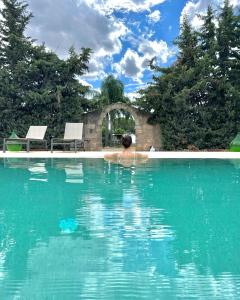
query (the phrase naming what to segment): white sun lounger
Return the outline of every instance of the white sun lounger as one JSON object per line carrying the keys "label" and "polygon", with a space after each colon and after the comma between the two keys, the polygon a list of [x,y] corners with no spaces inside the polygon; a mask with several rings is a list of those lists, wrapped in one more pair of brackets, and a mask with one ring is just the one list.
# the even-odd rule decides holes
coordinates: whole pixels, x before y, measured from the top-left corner
{"label": "white sun lounger", "polygon": [[69,145],[74,144],[74,149],[76,153],[78,144],[84,148],[83,133],[83,123],[66,123],[65,128],[64,138],[63,139],[59,138],[52,138],[51,141],[51,152],[53,152],[53,149],[55,145]]}
{"label": "white sun lounger", "polygon": [[47,126],[30,126],[30,127],[27,134],[25,138],[4,138],[3,147],[3,152],[6,152],[6,146],[14,144],[14,142],[17,144],[26,145],[26,149],[28,153],[30,150],[30,142],[40,142],[45,144],[45,149],[47,149],[47,141],[44,139],[47,128]]}

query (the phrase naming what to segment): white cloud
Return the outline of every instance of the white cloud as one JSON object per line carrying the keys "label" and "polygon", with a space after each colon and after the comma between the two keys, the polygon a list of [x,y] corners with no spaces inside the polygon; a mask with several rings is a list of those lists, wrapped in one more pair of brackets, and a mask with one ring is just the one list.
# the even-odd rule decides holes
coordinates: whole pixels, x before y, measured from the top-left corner
{"label": "white cloud", "polygon": [[143,79],[144,72],[148,66],[150,59],[156,57],[158,63],[167,63],[168,59],[173,56],[174,52],[171,48],[169,48],[166,42],[162,40],[158,41],[153,41],[142,39],[139,43],[138,51],[137,52],[129,48],[122,59],[119,63],[114,64],[117,73],[133,79],[133,80],[137,82],[142,82],[142,77]]}
{"label": "white cloud", "polygon": [[173,50],[169,48],[166,42],[162,40],[158,41],[154,40],[155,41],[145,40],[142,40],[139,47],[139,52],[143,54],[146,60],[147,59],[151,59],[154,57],[156,57],[158,61],[159,61],[162,63],[166,63],[168,60],[173,54]]}
{"label": "white cloud", "polygon": [[206,11],[208,6],[214,4],[215,0],[201,0],[197,1],[188,1],[182,11],[180,20],[182,24],[183,18],[185,16],[187,16],[191,23],[194,28],[198,28],[202,25],[202,21],[199,17],[199,14],[207,12]]}
{"label": "white cloud", "polygon": [[80,0],[80,2],[85,1],[87,2],[89,6],[92,6],[96,8],[101,11],[110,13],[115,10],[121,10],[137,12],[142,11],[149,10],[150,8],[162,3],[166,1],[167,0],[116,0]]}
{"label": "white cloud", "polygon": [[105,14],[87,0],[28,0],[29,10],[33,12],[34,17],[29,24],[26,34],[37,40],[37,43],[45,43],[46,47],[57,53],[60,57],[65,58],[69,48],[73,45],[78,52],[83,47],[88,47],[92,49],[94,53],[92,55],[89,67],[90,71],[86,76],[87,79],[96,80],[105,77],[104,70],[105,66],[114,54],[119,54],[122,49],[122,43],[121,39],[127,34],[128,30],[122,21],[117,19],[113,16]]}
{"label": "white cloud", "polygon": [[118,64],[113,64],[113,56],[122,52],[122,44],[127,37],[131,38],[131,32],[126,26],[124,21],[116,18],[112,13],[114,10],[133,11],[135,12],[148,11],[149,20],[156,23],[161,17],[159,10],[153,10],[155,5],[162,3],[167,0],[60,0],[26,0],[29,5],[29,10],[33,12],[34,17],[31,21],[27,30],[27,34],[33,38],[40,44],[44,42],[47,48],[54,51],[63,58],[66,58],[68,49],[73,45],[78,52],[83,47],[90,47],[94,51],[89,64],[89,73],[81,78],[85,81],[91,81],[102,79],[106,76],[105,70],[106,66],[112,67],[112,71],[117,70],[117,73],[133,78],[136,82],[140,83],[145,69],[147,65],[147,60],[157,55],[160,62],[166,62],[171,53],[170,49],[164,41],[150,41],[151,31],[147,37],[144,33],[139,37],[138,35],[133,42],[135,43],[134,50],[128,49]]}
{"label": "white cloud", "polygon": [[239,7],[240,5],[240,0],[230,0],[230,3],[235,7]]}
{"label": "white cloud", "polygon": [[151,22],[156,23],[160,20],[161,16],[161,14],[159,10],[157,10],[153,11],[150,15],[149,13],[148,17],[149,18]]}
{"label": "white cloud", "polygon": [[93,80],[91,81],[98,80],[102,80],[105,76],[106,78],[106,74],[104,70],[109,61],[107,58],[103,57],[97,57],[94,55],[93,55],[90,60],[89,65],[88,63],[89,70],[90,71],[81,77],[85,80]]}
{"label": "white cloud", "polygon": [[70,1],[66,0],[29,0],[30,11],[33,11],[34,17],[32,20],[28,29],[28,33],[34,38],[38,39],[39,42],[45,42],[47,46],[58,53],[63,56],[66,55],[67,49],[72,45],[78,50],[82,47],[89,47],[94,50],[96,56],[103,56],[115,54],[120,52],[122,47],[120,38],[127,33],[127,28],[121,21],[117,20],[113,17],[107,17],[94,8],[87,5],[85,1],[81,1],[78,3],[74,0]]}
{"label": "white cloud", "polygon": [[79,83],[83,85],[84,86],[92,88],[94,87],[88,82],[80,78],[78,78]]}
{"label": "white cloud", "polygon": [[131,49],[128,49],[125,54],[120,63],[116,63],[115,66],[117,73],[133,79],[135,81],[141,82],[140,81],[142,80],[140,80],[143,76],[143,72],[144,70],[142,65],[143,65],[144,58],[140,56],[137,52]]}
{"label": "white cloud", "polygon": [[129,101],[134,101],[136,99],[141,97],[141,95],[139,93],[135,92],[129,92],[124,94],[131,100]]}
{"label": "white cloud", "polygon": [[[182,22],[184,15],[186,15],[189,19],[191,23],[194,28],[198,28],[202,25],[202,21],[199,17],[199,14],[203,14],[206,13],[208,7],[210,4],[213,8],[217,8],[223,5],[224,0],[200,0],[196,1],[192,0],[187,2],[181,14],[181,18],[180,21]],[[230,4],[235,8],[240,7],[240,0],[230,0]]]}
{"label": "white cloud", "polygon": [[[4,8],[3,7],[3,4],[1,0],[0,1],[0,9]],[[2,18],[1,13],[0,15],[0,21]]]}

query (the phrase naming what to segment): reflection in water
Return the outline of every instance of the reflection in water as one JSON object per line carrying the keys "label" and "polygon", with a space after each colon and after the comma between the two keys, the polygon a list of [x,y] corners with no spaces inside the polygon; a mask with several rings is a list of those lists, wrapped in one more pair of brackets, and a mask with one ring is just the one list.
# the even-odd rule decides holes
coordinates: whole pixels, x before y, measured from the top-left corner
{"label": "reflection in water", "polygon": [[29,165],[28,169],[31,175],[29,176],[31,176],[29,180],[32,181],[39,181],[46,182],[48,180],[47,175],[48,173],[46,168],[45,163],[36,163],[32,165]]}
{"label": "reflection in water", "polygon": [[52,159],[52,166],[56,167],[55,168],[60,170],[63,169],[65,170],[66,178],[65,182],[66,181],[68,183],[73,183],[78,184],[78,183],[82,184],[84,182],[83,165],[82,163],[77,161],[76,159],[69,160],[56,160]]}
{"label": "reflection in water", "polygon": [[82,164],[78,164],[75,166],[66,166],[65,168],[66,178],[66,182],[69,183],[83,183],[83,169]]}
{"label": "reflection in water", "polygon": [[4,158],[3,161],[3,166],[6,168],[11,168],[18,169],[16,168],[22,169],[26,169],[28,168],[30,163],[30,159],[29,158],[25,159],[11,158]]}
{"label": "reflection in water", "polygon": [[117,164],[121,166],[130,168],[131,167],[138,166],[142,164],[145,164],[148,160],[149,159],[147,154],[140,154],[136,152],[125,152],[127,153],[121,152],[123,153],[119,153],[107,154],[105,155],[104,159],[110,163],[108,164]]}
{"label": "reflection in water", "polygon": [[240,241],[239,237],[240,191],[239,185],[240,171],[232,162],[220,161],[195,161],[155,160],[144,166],[125,168],[118,165],[110,165],[102,160],[40,160],[5,162],[0,167],[0,299],[113,299],[240,299],[240,270],[239,259]]}
{"label": "reflection in water", "polygon": [[240,169],[240,160],[238,159],[234,159],[230,161],[234,166],[236,169]]}
{"label": "reflection in water", "polygon": [[40,160],[39,162],[33,161],[32,162],[30,158],[26,159],[8,158],[4,158],[4,160],[3,164],[5,168],[18,169],[25,169],[29,171],[30,175],[29,180],[32,181],[38,181],[47,182],[48,178],[47,175],[48,173],[46,167],[46,161],[44,160],[45,161]]}

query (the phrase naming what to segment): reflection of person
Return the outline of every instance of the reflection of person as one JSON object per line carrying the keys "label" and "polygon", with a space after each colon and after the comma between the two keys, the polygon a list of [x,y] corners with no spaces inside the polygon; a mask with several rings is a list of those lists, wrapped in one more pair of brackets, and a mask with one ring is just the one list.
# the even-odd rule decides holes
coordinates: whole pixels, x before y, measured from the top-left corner
{"label": "reflection of person", "polygon": [[104,159],[111,162],[120,164],[124,166],[129,166],[134,165],[139,163],[143,163],[147,161],[148,159],[148,155],[137,153],[131,149],[132,141],[132,140],[131,136],[127,135],[122,137],[122,144],[124,148],[122,152],[120,153],[106,154],[104,157]]}

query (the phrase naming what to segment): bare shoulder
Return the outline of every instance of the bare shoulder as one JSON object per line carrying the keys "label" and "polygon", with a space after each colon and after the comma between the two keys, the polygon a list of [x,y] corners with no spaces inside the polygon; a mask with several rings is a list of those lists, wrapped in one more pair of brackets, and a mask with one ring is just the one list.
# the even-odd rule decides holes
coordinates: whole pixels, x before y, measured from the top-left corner
{"label": "bare shoulder", "polygon": [[136,153],[136,157],[142,159],[148,159],[149,158],[148,154]]}
{"label": "bare shoulder", "polygon": [[117,153],[108,153],[110,154],[105,154],[104,157],[105,160],[113,160],[117,159],[119,154]]}

